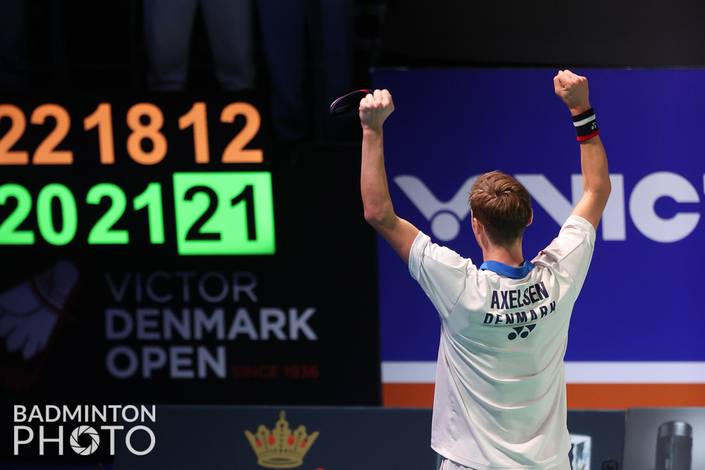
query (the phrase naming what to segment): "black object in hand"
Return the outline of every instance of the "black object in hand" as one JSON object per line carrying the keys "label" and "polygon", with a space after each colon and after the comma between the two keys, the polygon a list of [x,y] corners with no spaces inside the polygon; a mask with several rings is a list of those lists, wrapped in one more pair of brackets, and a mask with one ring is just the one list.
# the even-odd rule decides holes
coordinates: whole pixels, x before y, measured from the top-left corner
{"label": "black object in hand", "polygon": [[354,111],[357,111],[361,99],[365,97],[367,94],[372,93],[372,90],[366,89],[358,89],[335,99],[330,106],[330,114],[337,117],[338,116],[353,114]]}

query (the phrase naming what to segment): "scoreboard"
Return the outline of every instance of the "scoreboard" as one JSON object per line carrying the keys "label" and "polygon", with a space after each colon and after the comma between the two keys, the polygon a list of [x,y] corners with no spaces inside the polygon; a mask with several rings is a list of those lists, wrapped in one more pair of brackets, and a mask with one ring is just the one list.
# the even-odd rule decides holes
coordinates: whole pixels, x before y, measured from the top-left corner
{"label": "scoreboard", "polygon": [[123,96],[9,97],[0,100],[0,330],[0,388],[22,402],[60,401],[103,402],[136,400],[160,403],[321,404],[379,404],[378,331],[374,277],[374,235],[364,223],[358,197],[358,147],[303,146],[296,154],[273,149],[265,106],[255,96],[235,95],[198,97],[167,93],[142,97]]}
{"label": "scoreboard", "polygon": [[[138,225],[145,230],[150,244],[164,244],[166,238],[164,211],[170,211],[176,225],[168,235],[175,241],[178,255],[209,255],[274,254],[275,246],[271,173],[264,171],[236,171],[238,164],[263,164],[264,158],[262,148],[247,148],[258,135],[261,122],[259,111],[249,102],[233,102],[224,106],[219,114],[219,124],[232,127],[233,137],[224,145],[216,161],[235,171],[221,172],[173,172],[168,179],[162,171],[160,180],[146,182],[135,191],[116,179],[118,170],[111,181],[103,181],[90,186],[85,193],[78,194],[75,186],[56,180],[32,191],[21,183],[5,183],[0,188],[0,202],[7,213],[0,227],[0,245],[30,245],[43,243],[58,246],[74,243],[90,245],[128,245],[137,234],[115,226],[125,219],[127,225]],[[135,168],[165,166],[170,143],[165,133],[165,113],[158,105],[146,102],[131,104],[121,116],[114,113],[114,103],[100,102],[88,116],[54,103],[44,103],[26,111],[13,104],[0,104],[0,118],[8,121],[9,127],[0,140],[0,167],[57,167],[79,171],[92,160],[108,170],[116,166],[116,153]],[[207,104],[195,101],[183,115],[166,118],[192,139],[192,158],[197,167],[211,164]],[[26,135],[41,131],[45,134],[36,145],[23,147],[18,144]],[[77,238],[80,227],[84,228],[85,236]],[[179,149],[178,156],[184,158],[190,156]],[[174,198],[165,199],[165,188]],[[175,141],[171,146],[184,144]]]}

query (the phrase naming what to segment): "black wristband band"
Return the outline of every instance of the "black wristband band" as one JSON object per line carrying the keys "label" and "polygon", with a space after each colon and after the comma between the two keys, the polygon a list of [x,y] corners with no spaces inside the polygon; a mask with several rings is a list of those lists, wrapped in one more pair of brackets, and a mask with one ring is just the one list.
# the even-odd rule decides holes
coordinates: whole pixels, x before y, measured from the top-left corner
{"label": "black wristband band", "polygon": [[582,113],[578,115],[574,116],[572,116],[572,121],[575,123],[583,120],[590,117],[591,116],[595,115],[594,109],[593,108],[589,108],[589,109]]}
{"label": "black wristband band", "polygon": [[596,119],[595,111],[591,108],[586,111],[571,118],[576,129],[577,137],[577,141],[582,142],[591,139],[599,134],[599,128]]}

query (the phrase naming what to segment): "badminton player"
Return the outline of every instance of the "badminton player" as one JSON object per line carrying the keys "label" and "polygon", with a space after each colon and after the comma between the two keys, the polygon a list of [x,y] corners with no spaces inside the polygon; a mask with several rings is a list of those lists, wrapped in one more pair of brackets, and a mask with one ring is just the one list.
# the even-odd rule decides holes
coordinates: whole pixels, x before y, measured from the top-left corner
{"label": "badminton player", "polygon": [[[362,147],[361,188],[365,219],[397,252],[438,311],[441,323],[441,334],[436,373],[431,445],[443,458],[441,469],[570,469],[570,439],[566,424],[566,390],[563,361],[572,309],[586,277],[595,244],[595,231],[609,197],[610,185],[606,155],[589,99],[587,79],[564,69],[553,78],[555,93],[569,109],[577,135],[585,192],[553,240],[529,262],[521,251],[523,234],[532,221],[531,199],[526,189],[514,178],[497,170],[477,177],[469,196],[472,230],[484,256],[481,265],[437,244],[409,222],[396,215],[389,193],[383,154],[383,124],[395,108],[388,90],[377,90],[360,100],[359,113],[363,134]],[[443,164],[442,156],[428,164]]]}

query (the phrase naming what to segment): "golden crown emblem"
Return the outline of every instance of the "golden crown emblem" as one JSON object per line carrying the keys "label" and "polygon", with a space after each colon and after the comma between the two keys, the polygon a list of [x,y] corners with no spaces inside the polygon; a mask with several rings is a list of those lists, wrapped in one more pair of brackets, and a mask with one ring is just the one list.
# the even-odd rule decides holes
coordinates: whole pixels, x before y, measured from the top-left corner
{"label": "golden crown emblem", "polygon": [[301,425],[292,432],[285,417],[285,412],[281,410],[279,419],[271,431],[263,425],[258,426],[256,434],[246,430],[245,435],[257,457],[257,463],[261,466],[267,468],[294,468],[302,465],[304,457],[315,441],[319,434],[318,430],[309,435],[306,431],[305,426]]}

